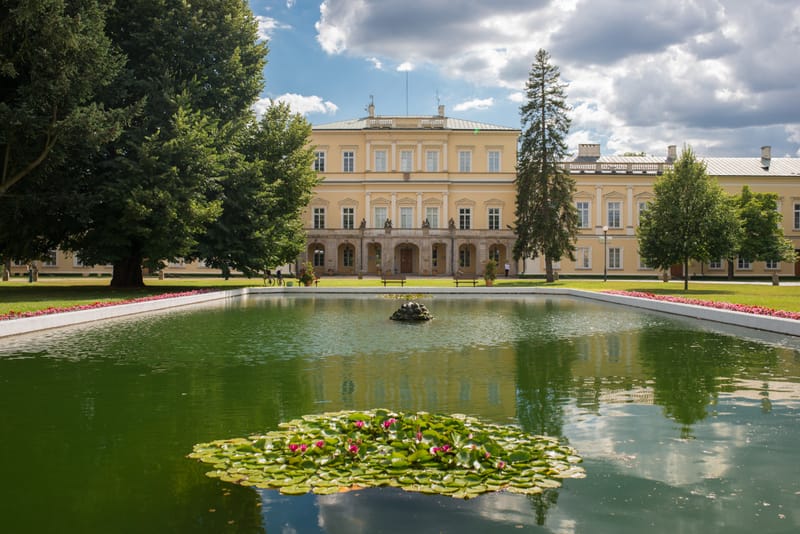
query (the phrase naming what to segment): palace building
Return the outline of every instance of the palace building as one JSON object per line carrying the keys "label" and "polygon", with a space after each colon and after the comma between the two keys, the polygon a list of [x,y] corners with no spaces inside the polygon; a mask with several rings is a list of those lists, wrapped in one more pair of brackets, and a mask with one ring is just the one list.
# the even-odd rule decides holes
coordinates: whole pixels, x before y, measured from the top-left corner
{"label": "palace building", "polygon": [[[543,258],[513,262],[516,148],[520,130],[447,117],[441,105],[437,116],[377,116],[371,104],[366,118],[313,126],[312,140],[316,156],[314,166],[322,179],[306,212],[307,236],[306,258],[323,274],[375,274],[386,272],[419,275],[451,275],[457,271],[481,275],[488,259],[497,260],[501,274],[506,263],[512,274],[544,274]],[[601,156],[599,144],[581,144],[575,157],[563,164],[576,181],[577,190],[574,199],[581,221],[575,262],[565,258],[554,266],[560,274],[576,276],[658,276],[662,274],[644,265],[638,253],[636,230],[640,214],[652,196],[654,182],[678,159],[677,146],[668,146],[664,157],[636,156]],[[755,192],[777,192],[786,236],[800,249],[800,158],[772,158],[770,148],[764,146],[757,158],[704,158],[709,176],[715,177],[728,194],[738,194],[746,184]],[[736,276],[800,275],[800,267],[794,264],[755,262],[739,257],[734,267]],[[726,276],[727,263],[719,259],[705,265],[691,265],[689,275]],[[671,276],[682,276],[682,267],[676,266]]]}

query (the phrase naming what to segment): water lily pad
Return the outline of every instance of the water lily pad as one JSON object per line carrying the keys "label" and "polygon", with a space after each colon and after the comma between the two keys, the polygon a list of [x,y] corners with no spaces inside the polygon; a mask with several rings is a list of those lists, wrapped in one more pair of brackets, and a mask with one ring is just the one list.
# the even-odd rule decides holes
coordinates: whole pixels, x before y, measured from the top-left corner
{"label": "water lily pad", "polygon": [[525,494],[540,494],[544,489],[560,487],[562,478],[583,478],[585,472],[579,465],[581,458],[574,449],[550,437],[528,435],[515,427],[490,424],[459,414],[448,416],[423,412],[401,413],[382,409],[356,412],[348,411],[308,415],[279,425],[279,430],[262,435],[216,441],[196,445],[189,457],[214,466],[206,475],[228,482],[261,488],[275,488],[287,496],[308,493],[327,494],[369,487],[390,486],[423,493],[434,493],[467,499],[487,492],[504,491]]}

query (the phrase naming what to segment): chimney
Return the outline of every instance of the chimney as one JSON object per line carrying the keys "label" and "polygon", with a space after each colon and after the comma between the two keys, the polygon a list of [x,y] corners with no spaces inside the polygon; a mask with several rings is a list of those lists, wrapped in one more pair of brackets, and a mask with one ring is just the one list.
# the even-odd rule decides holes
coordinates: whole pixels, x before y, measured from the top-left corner
{"label": "chimney", "polygon": [[675,145],[669,145],[667,148],[667,163],[671,163],[677,160],[677,146]]}
{"label": "chimney", "polygon": [[768,170],[770,166],[771,160],[771,146],[761,146],[761,167],[766,170]]}
{"label": "chimney", "polygon": [[601,157],[600,149],[600,144],[588,143],[583,143],[578,145],[578,158],[588,158],[596,159]]}

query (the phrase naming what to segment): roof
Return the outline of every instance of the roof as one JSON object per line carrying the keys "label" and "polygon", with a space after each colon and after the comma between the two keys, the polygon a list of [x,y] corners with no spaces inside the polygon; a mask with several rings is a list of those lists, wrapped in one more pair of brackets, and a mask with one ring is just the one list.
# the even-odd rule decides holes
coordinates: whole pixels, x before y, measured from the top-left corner
{"label": "roof", "polygon": [[[762,166],[762,159],[751,157],[699,157],[698,159],[706,164],[706,171],[709,176],[728,176],[783,177],[800,176],[800,158],[770,158],[768,166]],[[629,170],[634,173],[649,172],[661,172],[669,168],[672,162],[663,157],[641,156],[603,156],[599,157],[576,157],[569,161],[569,168],[574,172],[625,172]]]}
{"label": "roof", "polygon": [[339,130],[373,130],[396,129],[451,130],[473,131],[480,130],[516,132],[520,129],[487,123],[455,118],[435,116],[374,116],[340,121],[312,126],[312,130],[318,131]]}
{"label": "roof", "polygon": [[762,167],[762,158],[742,157],[708,157],[710,158],[699,158],[706,163],[708,174],[714,176],[800,176],[800,158],[770,158],[768,168]]}

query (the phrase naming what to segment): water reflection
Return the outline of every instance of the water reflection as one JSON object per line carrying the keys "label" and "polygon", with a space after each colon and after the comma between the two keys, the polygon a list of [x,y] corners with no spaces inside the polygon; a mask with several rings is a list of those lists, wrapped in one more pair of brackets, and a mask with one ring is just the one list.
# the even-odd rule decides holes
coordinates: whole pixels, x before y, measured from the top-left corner
{"label": "water reflection", "polygon": [[[0,424],[13,439],[0,440],[0,456],[8,483],[0,504],[7,531],[142,532],[157,524],[172,532],[472,532],[535,531],[582,532],[701,531],[712,525],[730,532],[791,531],[800,528],[796,507],[800,486],[795,447],[800,440],[800,360],[792,342],[777,337],[744,338],[719,328],[570,299],[530,298],[491,300],[435,298],[425,302],[437,319],[426,325],[404,325],[388,321],[397,301],[311,297],[248,300],[67,330],[0,342]],[[204,467],[183,458],[195,442],[272,430],[281,422],[307,413],[379,407],[405,411],[460,412],[566,439],[584,455],[588,477],[536,498],[497,494],[465,502],[385,490],[371,490],[326,497],[293,498],[223,484],[203,476]]]}

